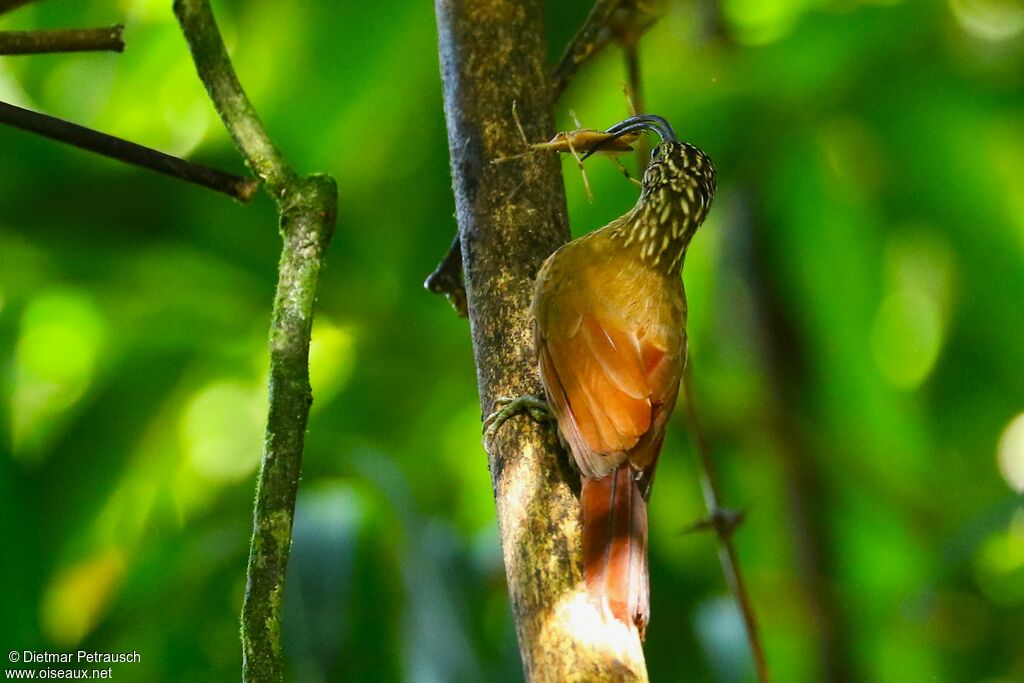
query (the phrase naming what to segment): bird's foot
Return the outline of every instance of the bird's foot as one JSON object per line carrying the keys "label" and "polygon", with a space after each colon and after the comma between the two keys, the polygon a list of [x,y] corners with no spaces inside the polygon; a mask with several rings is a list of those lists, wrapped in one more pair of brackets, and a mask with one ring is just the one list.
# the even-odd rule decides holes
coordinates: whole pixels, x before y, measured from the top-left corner
{"label": "bird's foot", "polygon": [[515,415],[523,412],[527,413],[536,421],[542,424],[547,424],[553,422],[554,418],[549,405],[543,398],[533,395],[524,395],[516,397],[503,396],[496,399],[492,405],[493,412],[483,421],[484,443],[489,444],[500,428],[506,421]]}

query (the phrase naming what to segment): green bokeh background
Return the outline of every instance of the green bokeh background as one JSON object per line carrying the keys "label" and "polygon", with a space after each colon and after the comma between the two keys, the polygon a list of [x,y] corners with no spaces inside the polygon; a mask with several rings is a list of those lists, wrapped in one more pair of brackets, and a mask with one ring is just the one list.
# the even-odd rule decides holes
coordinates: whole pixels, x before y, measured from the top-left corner
{"label": "green bokeh background", "polygon": [[[675,0],[641,45],[647,108],[668,118],[682,137],[702,146],[718,164],[720,191],[709,221],[695,239],[685,269],[695,390],[729,504],[749,513],[736,538],[777,681],[1024,681],[1024,255],[1024,2],[1011,0],[723,0],[719,4]],[[239,677],[238,622],[265,408],[266,336],[280,244],[273,204],[263,195],[246,207],[211,193],[5,128],[0,129],[0,646],[5,650],[137,650],[142,663],[114,666],[119,681],[226,681]],[[241,79],[277,142],[300,170],[332,173],[341,187],[339,223],[320,290],[311,366],[314,395],[286,596],[284,647],[294,681],[517,681],[522,677],[505,589],[466,322],[419,285],[449,244],[454,225],[433,11],[429,2],[234,2],[215,4]],[[243,170],[193,71],[167,0],[50,0],[2,17],[0,29],[127,24],[123,54],[0,58],[0,98],[226,169]],[[646,647],[652,681],[752,681],[741,623],[726,590],[712,536],[680,532],[704,514],[692,443],[678,419],[665,446],[651,507],[653,618]],[[590,127],[604,127],[626,116],[621,53],[611,48],[582,71],[559,105],[559,126],[572,129],[569,107]],[[595,200],[589,204],[573,161],[564,162],[573,231],[581,235],[627,210],[637,192],[611,165],[599,159],[587,163]],[[547,23],[553,61],[589,11],[589,0],[549,3]]]}

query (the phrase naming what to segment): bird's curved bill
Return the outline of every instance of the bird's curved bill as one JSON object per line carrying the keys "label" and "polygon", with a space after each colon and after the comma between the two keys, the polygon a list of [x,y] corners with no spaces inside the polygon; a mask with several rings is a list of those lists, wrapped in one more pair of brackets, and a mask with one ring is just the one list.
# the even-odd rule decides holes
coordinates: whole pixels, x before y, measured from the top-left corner
{"label": "bird's curved bill", "polygon": [[678,142],[678,138],[667,120],[659,116],[647,114],[630,117],[603,131],[611,136],[608,139],[596,145],[587,152],[584,159],[599,151],[601,147],[625,135],[646,131],[657,133],[662,141]]}

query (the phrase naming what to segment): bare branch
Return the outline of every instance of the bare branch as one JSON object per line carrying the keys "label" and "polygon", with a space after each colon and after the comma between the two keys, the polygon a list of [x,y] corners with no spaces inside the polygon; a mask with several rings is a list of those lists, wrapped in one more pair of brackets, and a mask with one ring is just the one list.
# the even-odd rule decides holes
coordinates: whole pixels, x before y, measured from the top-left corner
{"label": "bare branch", "polygon": [[238,81],[207,0],[176,0],[174,7],[200,77],[235,144],[278,202],[283,245],[270,334],[270,400],[263,457],[258,481],[242,618],[243,681],[277,683],[283,680],[281,645],[281,604],[292,537],[294,510],[301,470],[305,433],[312,399],[308,369],[308,355],[317,287],[337,215],[337,186],[332,178],[320,174],[299,178],[272,143]]}
{"label": "bare branch", "polygon": [[247,203],[259,185],[254,181],[197,164],[103,133],[54,117],[0,102],[0,123],[5,124],[130,164],[148,169],[218,191]]}
{"label": "bare branch", "polygon": [[744,515],[722,508],[717,475],[710,453],[710,449],[696,410],[692,388],[692,358],[684,372],[685,415],[701,465],[701,486],[710,521],[707,525],[715,530],[719,540],[719,557],[727,583],[739,606],[743,619],[758,678],[761,683],[769,683],[770,677],[766,658],[758,630],[755,612],[746,587],[732,536],[736,528],[742,521]]}
{"label": "bare branch", "polygon": [[69,29],[37,31],[0,31],[0,55],[17,55],[98,51],[123,52],[125,45],[122,36],[124,26],[119,24],[110,27],[81,29]]}
{"label": "bare branch", "polygon": [[611,42],[613,36],[609,26],[612,14],[629,0],[597,0],[584,24],[567,47],[553,73],[553,86],[556,96],[562,93],[581,66]]}

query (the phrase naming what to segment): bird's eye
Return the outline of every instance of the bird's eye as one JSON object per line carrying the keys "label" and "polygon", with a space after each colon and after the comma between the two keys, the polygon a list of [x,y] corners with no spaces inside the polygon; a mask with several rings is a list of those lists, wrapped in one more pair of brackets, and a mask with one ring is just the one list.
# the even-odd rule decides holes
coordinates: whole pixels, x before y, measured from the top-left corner
{"label": "bird's eye", "polygon": [[659,156],[661,151],[661,149],[660,145],[651,150],[651,156],[652,160],[656,160]]}

